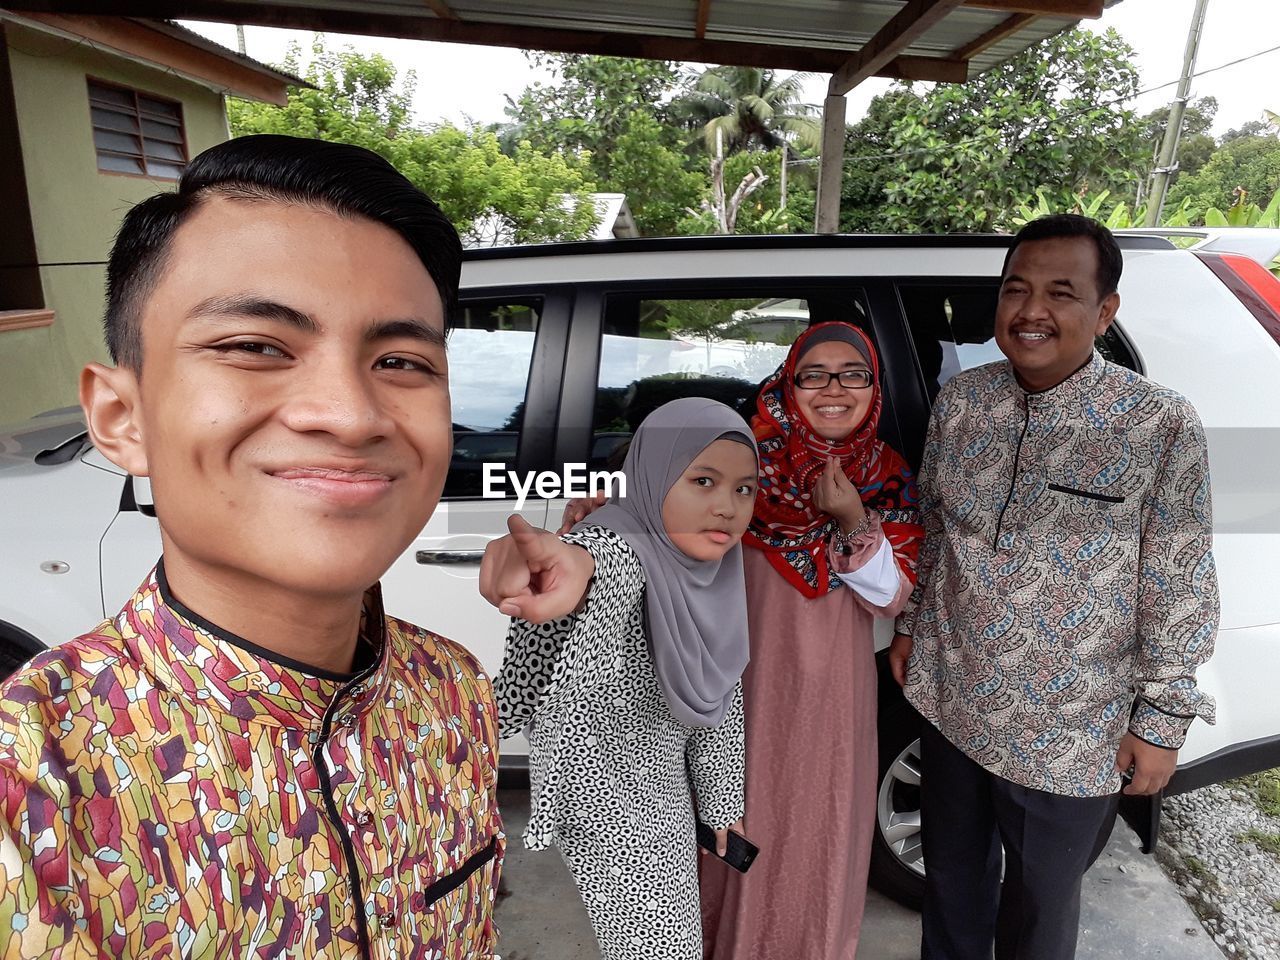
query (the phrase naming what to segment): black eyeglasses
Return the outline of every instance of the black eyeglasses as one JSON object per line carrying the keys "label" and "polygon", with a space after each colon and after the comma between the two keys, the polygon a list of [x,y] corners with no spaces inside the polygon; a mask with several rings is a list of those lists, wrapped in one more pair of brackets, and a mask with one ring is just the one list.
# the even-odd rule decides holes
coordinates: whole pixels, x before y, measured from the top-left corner
{"label": "black eyeglasses", "polygon": [[797,373],[794,382],[799,389],[815,390],[827,388],[833,380],[837,380],[842,387],[853,389],[865,389],[873,384],[873,374],[869,369],[857,368],[836,373],[820,370],[808,370]]}

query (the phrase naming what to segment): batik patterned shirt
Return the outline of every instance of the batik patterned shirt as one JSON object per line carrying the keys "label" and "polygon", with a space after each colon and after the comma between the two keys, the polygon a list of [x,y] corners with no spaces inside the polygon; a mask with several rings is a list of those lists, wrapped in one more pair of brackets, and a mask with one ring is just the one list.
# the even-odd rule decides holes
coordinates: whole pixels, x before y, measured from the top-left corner
{"label": "batik patterned shirt", "polygon": [[908,700],[954,744],[989,771],[1020,785],[1061,795],[1100,796],[1119,789],[1115,755],[1126,730],[1159,747],[1180,748],[1192,718],[1214,719],[1214,701],[1196,687],[1195,669],[1212,654],[1219,613],[1216,573],[1211,550],[1211,506],[1206,442],[1197,413],[1185,398],[1097,355],[1058,387],[1033,394],[1021,389],[1007,361],[964,372],[944,385],[933,411],[919,480],[925,533],[917,587],[896,628],[915,637],[905,690]]}
{"label": "batik patterned shirt", "polygon": [[298,957],[459,960],[492,956],[496,933],[491,918],[504,839],[496,806],[496,714],[488,680],[463,647],[383,615],[376,588],[367,595],[361,635],[369,663],[350,677],[330,675],[273,656],[203,621],[171,597],[159,567],[117,617],[84,636],[41,654],[7,682],[0,694],[0,956],[25,958]]}

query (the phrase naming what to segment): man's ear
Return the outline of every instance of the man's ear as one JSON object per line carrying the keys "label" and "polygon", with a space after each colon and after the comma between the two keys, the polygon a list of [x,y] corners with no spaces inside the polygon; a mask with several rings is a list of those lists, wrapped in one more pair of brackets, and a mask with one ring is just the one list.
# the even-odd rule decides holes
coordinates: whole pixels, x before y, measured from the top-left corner
{"label": "man's ear", "polygon": [[1118,292],[1114,292],[1103,299],[1097,324],[1095,328],[1095,336],[1100,336],[1104,334],[1116,317],[1120,303],[1120,297]]}
{"label": "man's ear", "polygon": [[79,398],[86,417],[89,434],[95,446],[112,462],[134,476],[145,477],[149,475],[143,435],[138,379],[135,371],[124,367],[109,367],[99,363],[89,363],[81,372],[79,384]]}

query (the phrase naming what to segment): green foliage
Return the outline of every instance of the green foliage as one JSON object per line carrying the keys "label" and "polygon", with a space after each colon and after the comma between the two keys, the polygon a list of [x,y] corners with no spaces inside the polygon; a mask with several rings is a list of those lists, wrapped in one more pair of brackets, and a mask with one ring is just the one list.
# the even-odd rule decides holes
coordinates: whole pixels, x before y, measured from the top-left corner
{"label": "green foliage", "polygon": [[1280,857],[1280,833],[1260,830],[1256,828],[1252,828],[1238,836],[1238,841],[1252,843],[1262,850],[1276,857]]}
{"label": "green foliage", "polygon": [[916,99],[899,98],[906,112],[893,122],[890,140],[894,156],[886,196],[883,224],[891,230],[956,232],[1000,228],[1002,215],[1040,187],[1058,195],[1065,204],[1083,188],[1128,194],[1145,159],[1140,129],[1123,100],[1138,92],[1138,76],[1131,49],[1113,29],[1101,35],[1075,29],[1056,36],[964,85],[939,85]]}
{"label": "green foliage", "polygon": [[[1219,106],[1218,101],[1213,96],[1207,96],[1188,103],[1183,113],[1182,128],[1177,150],[1177,169],[1172,176],[1170,184],[1175,183],[1179,177],[1193,174],[1203,167],[1218,146],[1210,132]],[[1157,164],[1171,108],[1166,106],[1154,110],[1140,119],[1144,144],[1153,167]]]}
{"label": "green foliage", "polygon": [[[467,242],[488,244],[500,238],[522,242],[579,239],[590,235],[598,217],[587,195],[594,189],[590,171],[574,157],[545,153],[522,141],[510,155],[504,154],[494,133],[479,130],[465,131],[446,125],[426,130],[414,125],[411,109],[415,78],[411,71],[398,79],[394,64],[380,55],[365,56],[350,49],[330,52],[318,35],[304,77],[312,87],[289,87],[287,104],[283,107],[229,98],[228,117],[233,137],[259,133],[280,133],[364,146],[384,157],[441,206]],[[302,54],[296,43],[289,51],[283,69],[298,74]]]}
{"label": "green foliage", "polygon": [[590,197],[591,187],[586,170],[571,156],[541,154],[527,142],[518,143],[514,156],[504,155],[494,134],[445,126],[409,139],[397,152],[396,165],[408,178],[436,200],[456,224],[466,243],[489,246],[496,242],[534,243],[549,240],[581,239],[590,235],[598,216]]}
{"label": "green foliage", "polygon": [[516,101],[508,100],[507,114],[516,133],[515,141],[528,140],[547,152],[588,152],[599,162],[605,162],[628,129],[633,114],[639,112],[658,119],[664,101],[677,85],[678,74],[675,65],[670,62],[591,55],[530,52],[525,54],[535,66],[551,69],[557,81],[550,84],[535,83],[527,87]]}
{"label": "green foliage", "polygon": [[[1087,216],[1100,221],[1112,230],[1143,226],[1146,214],[1146,205],[1131,206],[1125,201],[1111,202],[1112,195],[1108,190],[1096,195],[1081,194],[1074,198],[1074,202],[1062,204],[1056,198],[1052,199],[1044,189],[1038,189],[1035,194],[1036,203],[1018,203],[1015,214],[1006,218],[1014,228],[1019,228],[1032,220],[1057,213],[1073,213]],[[1175,209],[1166,203],[1161,218],[1161,227],[1187,227],[1192,225],[1188,202],[1184,203]]]}
{"label": "green foliage", "polygon": [[1266,208],[1262,208],[1258,204],[1250,202],[1246,191],[1240,190],[1237,201],[1224,212],[1211,206],[1205,213],[1204,220],[1207,227],[1249,227],[1280,228],[1280,190],[1279,188]]}
{"label": "green foliage", "polygon": [[1280,769],[1273,769],[1253,774],[1228,782],[1229,787],[1243,790],[1254,802],[1262,812],[1272,817],[1280,817]]}
{"label": "green foliage", "polygon": [[780,148],[736,153],[725,160],[725,188],[731,191],[749,173],[758,168],[768,177],[767,181],[747,198],[739,212],[736,232],[742,234],[811,232],[816,208],[816,186],[813,166],[790,165],[788,176],[787,207],[781,210],[781,174],[782,152]]}
{"label": "green foliage", "polygon": [[676,234],[680,222],[688,217],[687,210],[698,207],[707,189],[706,175],[686,168],[686,160],[682,153],[668,144],[670,130],[648,113],[636,110],[629,117],[605,163],[595,157],[597,167],[604,167],[598,174],[599,187],[604,191],[624,193],[639,228],[644,235],[659,236]]}
{"label": "green foliage", "polygon": [[228,122],[233,136],[266,133],[290,135],[365,146],[392,161],[393,141],[411,130],[411,104],[417,77],[411,70],[398,79],[395,65],[379,54],[366,56],[349,49],[341,51],[327,50],[322,36],[317,35],[312,42],[310,62],[302,75],[301,46],[291,43],[282,68],[291,74],[303,76],[311,87],[288,87],[288,104],[283,107],[232,98],[227,101]]}
{"label": "green foliage", "polygon": [[818,148],[821,137],[820,123],[816,118],[816,108],[799,100],[807,74],[797,74],[784,78],[771,70],[751,67],[717,66],[687,75],[684,90],[670,105],[670,113],[675,122],[692,133],[708,154],[715,155],[719,133],[725,154],[754,149],[774,149],[786,142],[805,148]]}
{"label": "green foliage", "polygon": [[533,64],[553,69],[555,83],[530,85],[506,110],[512,122],[495,131],[510,150],[522,138],[543,150],[571,155],[585,164],[600,191],[624,193],[639,228],[645,235],[668,235],[676,232],[689,207],[697,207],[707,189],[706,175],[692,168],[682,151],[681,132],[666,121],[664,102],[676,88],[678,75],[673,63],[588,55],[528,53]]}
{"label": "green foliage", "polygon": [[885,231],[889,229],[885,214],[885,196],[888,185],[895,177],[895,130],[898,124],[919,113],[922,108],[922,96],[911,89],[900,85],[873,99],[865,116],[855,124],[847,128],[845,158],[841,191],[840,230],[849,233]]}
{"label": "green foliage", "polygon": [[1188,200],[1197,217],[1206,216],[1209,209],[1224,210],[1250,198],[1270,198],[1280,187],[1280,136],[1262,135],[1235,138],[1224,143],[1197,173],[1180,178],[1169,193],[1169,201],[1175,203]]}

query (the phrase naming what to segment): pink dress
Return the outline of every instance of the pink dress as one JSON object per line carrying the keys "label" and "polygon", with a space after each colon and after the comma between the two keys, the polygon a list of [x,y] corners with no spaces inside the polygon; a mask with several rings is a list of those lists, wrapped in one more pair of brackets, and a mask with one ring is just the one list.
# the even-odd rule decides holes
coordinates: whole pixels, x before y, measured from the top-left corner
{"label": "pink dress", "polygon": [[[910,583],[900,572],[897,593],[884,607],[875,606],[848,586],[811,600],[788,584],[758,549],[744,550],[752,659],[743,678],[746,719],[746,811],[743,833],[761,848],[748,874],[739,874],[712,857],[701,857],[701,888],[705,960],[854,960],[863,913],[874,822],[878,771],[876,725],[877,679],[872,631],[874,616],[894,617],[908,599]],[[855,544],[852,556],[830,554],[836,572],[852,573],[876,555],[884,538],[878,524]]]}

